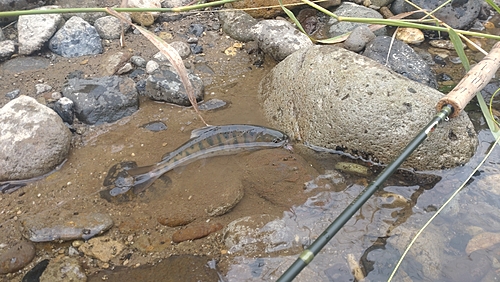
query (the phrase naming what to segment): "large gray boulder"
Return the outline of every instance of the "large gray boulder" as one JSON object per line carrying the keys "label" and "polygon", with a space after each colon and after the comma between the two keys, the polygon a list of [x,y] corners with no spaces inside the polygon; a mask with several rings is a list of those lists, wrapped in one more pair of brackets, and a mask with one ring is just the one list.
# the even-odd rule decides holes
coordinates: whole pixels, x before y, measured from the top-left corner
{"label": "large gray boulder", "polygon": [[[285,131],[294,139],[330,149],[340,149],[352,154],[374,159],[387,164],[396,158],[401,151],[430,120],[435,114],[435,104],[444,95],[438,91],[399,75],[373,60],[334,46],[316,46],[297,51],[278,64],[272,71],[263,78],[259,87],[266,117],[276,127]],[[464,111],[460,116],[440,125],[430,136],[408,159],[402,166],[420,169],[438,169],[456,166],[467,162],[473,155],[478,143],[473,125]]]}
{"label": "large gray boulder", "polygon": [[21,96],[13,100],[0,109],[0,181],[23,179],[31,178],[42,175],[51,171],[66,158],[70,148],[71,134],[69,130],[64,124],[60,117],[51,109],[38,103],[35,99],[27,96]]}

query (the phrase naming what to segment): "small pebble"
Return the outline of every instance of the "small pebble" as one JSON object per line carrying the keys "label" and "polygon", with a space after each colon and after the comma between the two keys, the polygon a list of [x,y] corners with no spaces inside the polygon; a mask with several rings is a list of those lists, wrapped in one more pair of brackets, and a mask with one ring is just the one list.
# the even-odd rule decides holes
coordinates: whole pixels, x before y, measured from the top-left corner
{"label": "small pebble", "polygon": [[16,90],[11,91],[5,94],[5,98],[6,97],[10,99],[14,99],[18,97],[20,93],[20,89],[16,89]]}

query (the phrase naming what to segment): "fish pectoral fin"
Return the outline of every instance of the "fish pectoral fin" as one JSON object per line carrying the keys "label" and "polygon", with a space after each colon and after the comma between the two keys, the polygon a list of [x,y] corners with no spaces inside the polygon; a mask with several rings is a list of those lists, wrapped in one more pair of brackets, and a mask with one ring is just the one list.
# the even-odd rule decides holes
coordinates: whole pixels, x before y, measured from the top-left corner
{"label": "fish pectoral fin", "polygon": [[156,176],[150,177],[146,175],[142,175],[136,179],[136,184],[133,185],[133,192],[134,194],[138,194],[146,189],[156,181],[160,175]]}

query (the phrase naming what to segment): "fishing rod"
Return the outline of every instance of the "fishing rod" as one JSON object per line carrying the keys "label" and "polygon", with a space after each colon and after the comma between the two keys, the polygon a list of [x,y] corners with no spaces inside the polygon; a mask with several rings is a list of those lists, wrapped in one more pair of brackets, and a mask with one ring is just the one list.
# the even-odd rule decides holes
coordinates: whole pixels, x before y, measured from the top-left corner
{"label": "fishing rod", "polygon": [[488,55],[484,57],[482,61],[475,65],[454,88],[452,91],[438,101],[436,108],[438,112],[433,118],[404,149],[401,154],[380,173],[375,180],[360,193],[311,245],[302,252],[296,260],[283,274],[277,281],[279,282],[292,281],[314,258],[333,237],[362,206],[399,167],[411,154],[430,134],[436,128],[438,124],[450,117],[451,118],[458,116],[475,94],[484,88],[491,79],[500,66],[500,42],[497,42],[493,47]]}

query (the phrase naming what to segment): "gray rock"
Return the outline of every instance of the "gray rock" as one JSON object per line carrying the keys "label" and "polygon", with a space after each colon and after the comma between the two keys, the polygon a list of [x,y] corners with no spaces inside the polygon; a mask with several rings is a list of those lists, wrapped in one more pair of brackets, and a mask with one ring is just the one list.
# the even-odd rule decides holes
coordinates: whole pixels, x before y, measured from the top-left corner
{"label": "gray rock", "polygon": [[[363,6],[348,2],[344,2],[333,12],[339,16],[349,17],[366,18],[377,18],[382,19],[383,17],[381,14],[374,10]],[[363,25],[367,26],[368,24],[361,23],[347,22],[346,21],[340,22],[332,17],[325,26],[329,26],[327,37],[333,37],[345,34],[353,30],[358,26]],[[386,29],[385,27],[373,32],[377,35],[386,35]]]}
{"label": "gray rock", "polygon": [[[478,0],[469,0],[465,1],[453,1],[442,7],[433,14],[435,16],[449,25],[453,28],[462,29],[470,25],[478,16],[481,9],[481,5],[482,1]],[[398,14],[415,10],[410,4],[408,4],[403,0],[395,0],[391,6],[391,10],[394,14]],[[424,9],[432,11],[442,4],[444,2],[437,0],[412,0],[411,2]],[[420,18],[425,15],[422,13],[415,13],[409,17],[416,18]]]}
{"label": "gray rock", "polygon": [[[94,24],[94,26],[99,35],[102,39],[116,39],[120,38],[122,32],[121,21],[117,18],[113,16],[106,16],[97,19]],[[126,28],[124,28],[125,32]]]}
{"label": "gray rock", "polygon": [[190,47],[187,43],[180,41],[175,41],[169,44],[178,52],[179,56],[183,59],[187,58],[191,53],[191,51]]}
{"label": "gray rock", "polygon": [[70,281],[79,282],[77,281],[85,282],[87,281],[87,277],[84,270],[80,265],[78,259],[65,256],[59,259],[54,259],[50,261],[47,267],[39,279],[40,282],[63,282]]}
{"label": "gray rock", "polygon": [[259,48],[267,54],[271,55],[275,60],[280,61],[297,50],[309,47],[313,45],[308,36],[302,33],[291,25],[289,22],[282,20],[263,20],[251,28],[249,32],[257,34],[257,40]]}
{"label": "gray rock", "polygon": [[69,19],[60,31],[59,29],[49,42],[49,49],[53,52],[64,57],[76,57],[95,54],[100,54],[103,50],[101,40],[95,28],[81,18],[75,16]]}
{"label": "gray rock", "polygon": [[36,95],[40,95],[41,94],[52,90],[52,87],[50,85],[42,83],[40,83],[35,85]]}
{"label": "gray rock", "polygon": [[32,242],[27,241],[23,240],[2,251],[0,255],[0,274],[4,274],[11,273],[15,272],[23,268],[32,261],[34,257],[36,252],[35,247]]}
{"label": "gray rock", "polygon": [[[147,80],[145,95],[154,100],[163,101],[183,106],[190,106],[191,104],[187,96],[184,86],[181,81],[179,75],[175,72],[169,69],[158,69],[149,76]],[[188,77],[194,89],[194,93],[197,101],[203,100],[204,94],[204,88],[203,81],[197,76],[193,74],[189,74]]]}
{"label": "gray rock", "polygon": [[62,94],[74,102],[74,108],[76,117],[81,121],[87,124],[100,124],[113,122],[130,115],[138,110],[139,105],[138,96],[134,81],[129,78],[124,78],[116,76],[111,76],[99,78],[85,79],[74,78],[70,79],[64,84]]}
{"label": "gray rock", "polygon": [[[37,15],[24,15],[19,17],[17,26],[18,30],[19,50],[20,54],[28,55],[36,51],[41,49],[44,44],[53,36],[56,31],[58,26],[62,20],[61,14],[41,14]],[[58,6],[47,6],[39,9],[44,10],[58,8]]]}
{"label": "gray rock", "polygon": [[[390,68],[394,71],[410,79],[427,85],[433,88],[437,88],[437,81],[435,75],[430,67],[425,60],[416,53],[410,46],[403,42],[395,39],[395,40],[388,36],[378,36],[367,45],[363,54],[363,55],[376,61]],[[386,56],[390,49],[390,56]]]}
{"label": "gray rock", "polygon": [[2,69],[9,72],[14,73],[22,73],[28,71],[32,71],[36,70],[45,69],[49,66],[50,60],[45,58],[39,57],[33,57],[16,57],[7,61],[2,65]]}
{"label": "gray rock", "polygon": [[74,114],[74,105],[73,101],[66,97],[61,97],[63,98],[58,99],[54,105],[54,109],[58,115],[62,118],[63,121],[69,124],[73,124]]}
{"label": "gray rock", "polygon": [[155,61],[151,60],[147,62],[146,67],[146,73],[151,74],[152,74],[159,69],[160,65]]}
{"label": "gray rock", "polygon": [[363,50],[368,42],[372,41],[376,37],[374,33],[367,27],[369,26],[362,25],[357,27],[356,27],[351,33],[344,43],[344,47],[348,50],[355,52],[359,52]]}
{"label": "gray rock", "polygon": [[35,99],[25,96],[21,96],[9,102],[5,106],[0,109],[0,181],[22,179],[26,179],[42,175],[52,170],[66,158],[70,148],[71,134],[60,118],[54,111],[47,107],[38,103]]}
{"label": "gray rock", "polygon": [[22,220],[22,231],[24,237],[33,242],[37,242],[66,241],[78,239],[82,239],[86,240],[95,236],[101,234],[109,229],[113,226],[113,221],[109,215],[100,213],[80,214],[75,215],[71,212],[66,211],[62,211],[54,214],[46,215],[37,215],[28,217]]}
{"label": "gray rock", "polygon": [[6,39],[2,29],[0,29],[0,41],[2,41]]}
{"label": "gray rock", "polygon": [[219,109],[224,108],[227,104],[227,102],[223,100],[217,99],[209,99],[200,104],[199,105],[199,109],[202,110],[206,111]]}
{"label": "gray rock", "polygon": [[[436,90],[403,77],[372,60],[340,48],[329,46],[316,46],[297,52],[279,64],[261,81],[259,92],[262,98],[266,117],[274,126],[287,132],[291,138],[329,149],[344,148],[346,152],[387,163],[395,159],[403,149],[430,120],[435,113],[435,104],[444,95]],[[420,169],[437,169],[457,166],[467,162],[473,155],[478,143],[474,129],[466,113],[462,112],[459,117],[440,125],[430,136],[407,160],[402,166]]]}
{"label": "gray rock", "polygon": [[222,30],[232,38],[238,40],[242,42],[246,42],[255,40],[257,35],[251,28],[256,25],[258,21],[244,11],[236,10],[223,10],[219,12],[219,19],[222,23]]}
{"label": "gray rock", "polygon": [[6,97],[12,100],[13,99],[17,98],[18,97],[20,93],[20,89],[16,89],[14,90],[9,92],[5,94],[5,98]]}
{"label": "gray rock", "polygon": [[147,63],[145,59],[139,56],[132,56],[130,59],[131,63],[139,67],[145,68]]}
{"label": "gray rock", "polygon": [[5,40],[0,42],[0,61],[2,61],[6,59],[8,59],[14,54],[16,49],[15,42],[11,40]]}

